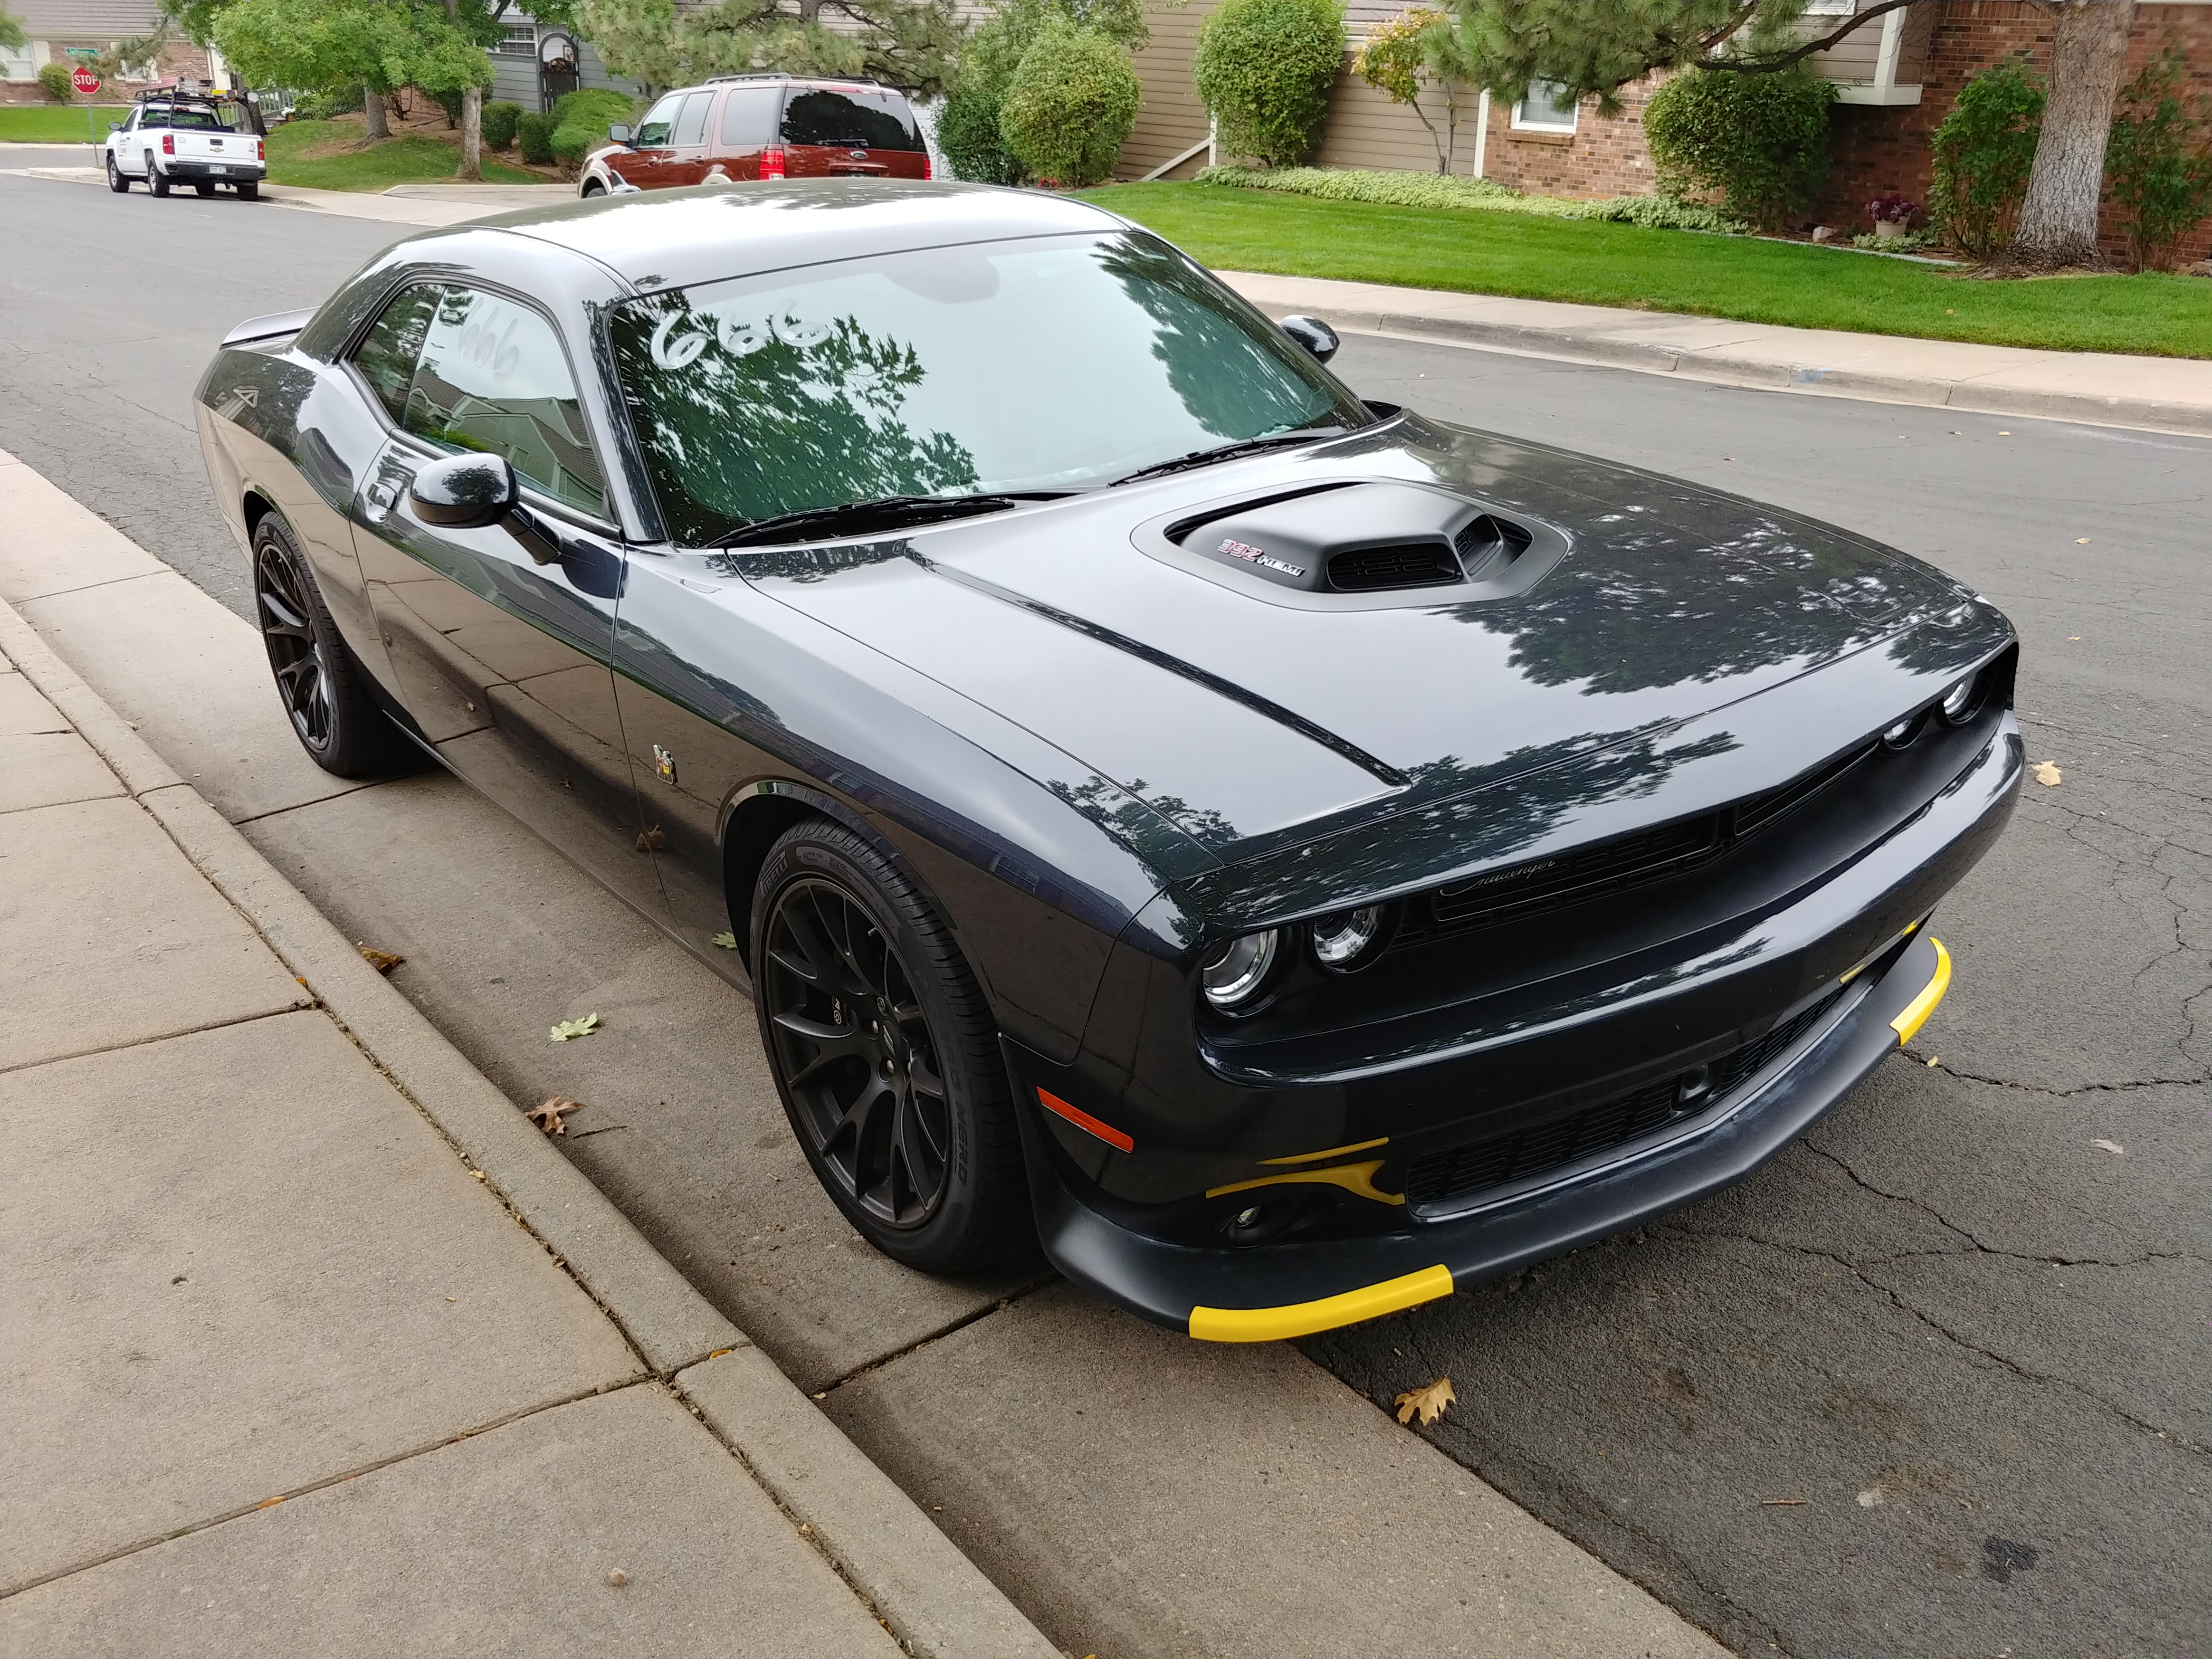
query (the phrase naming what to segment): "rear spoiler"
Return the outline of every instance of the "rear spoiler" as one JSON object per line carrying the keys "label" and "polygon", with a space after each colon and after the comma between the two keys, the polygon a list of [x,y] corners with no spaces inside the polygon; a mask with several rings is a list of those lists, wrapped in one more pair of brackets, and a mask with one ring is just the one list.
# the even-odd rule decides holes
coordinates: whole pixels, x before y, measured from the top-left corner
{"label": "rear spoiler", "polygon": [[308,307],[249,319],[234,326],[223,338],[221,344],[224,347],[262,342],[296,335],[314,315],[314,308]]}

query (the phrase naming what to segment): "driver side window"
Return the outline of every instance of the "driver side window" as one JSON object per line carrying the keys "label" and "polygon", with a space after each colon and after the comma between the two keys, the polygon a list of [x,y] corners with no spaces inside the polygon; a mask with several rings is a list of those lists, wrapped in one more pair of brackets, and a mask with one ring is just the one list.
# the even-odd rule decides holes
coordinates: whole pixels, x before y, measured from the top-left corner
{"label": "driver side window", "polygon": [[656,102],[638,127],[633,141],[641,148],[665,147],[671,143],[671,132],[682,101],[681,94],[670,94]]}
{"label": "driver side window", "polygon": [[387,306],[354,356],[356,367],[398,426],[440,449],[503,454],[523,481],[567,506],[599,517],[605,514],[604,481],[564,353],[550,323],[536,311],[504,297],[456,283],[408,287]]}

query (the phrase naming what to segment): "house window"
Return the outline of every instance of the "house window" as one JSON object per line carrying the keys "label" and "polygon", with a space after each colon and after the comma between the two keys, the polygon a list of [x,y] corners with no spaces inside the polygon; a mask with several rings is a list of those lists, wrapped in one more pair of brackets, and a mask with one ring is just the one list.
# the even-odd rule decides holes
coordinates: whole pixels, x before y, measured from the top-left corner
{"label": "house window", "polygon": [[1571,88],[1557,82],[1537,80],[1531,82],[1527,93],[1513,107],[1510,124],[1514,129],[1571,134],[1577,128],[1578,98]]}
{"label": "house window", "polygon": [[529,58],[535,58],[537,44],[537,29],[535,24],[506,27],[501,39],[492,49],[496,54]]}
{"label": "house window", "polygon": [[37,65],[33,60],[33,47],[27,40],[20,48],[0,45],[0,81],[35,81]]}

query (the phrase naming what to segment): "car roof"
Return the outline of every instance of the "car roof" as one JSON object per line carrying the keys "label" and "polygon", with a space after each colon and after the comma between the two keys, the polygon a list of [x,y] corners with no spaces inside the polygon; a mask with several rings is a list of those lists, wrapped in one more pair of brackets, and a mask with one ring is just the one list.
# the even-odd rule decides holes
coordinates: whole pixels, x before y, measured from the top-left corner
{"label": "car roof", "polygon": [[568,249],[606,266],[641,290],[673,287],[873,254],[1037,236],[1122,230],[1127,222],[1090,204],[1046,193],[957,182],[823,179],[730,184],[617,195],[474,221],[467,230],[499,229]]}

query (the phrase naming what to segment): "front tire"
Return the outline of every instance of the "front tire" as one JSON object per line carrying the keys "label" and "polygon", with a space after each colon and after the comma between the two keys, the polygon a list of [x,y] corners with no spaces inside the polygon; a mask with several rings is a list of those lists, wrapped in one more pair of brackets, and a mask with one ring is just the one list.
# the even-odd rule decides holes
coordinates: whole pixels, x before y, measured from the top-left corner
{"label": "front tire", "polygon": [[252,542],[257,618],[280,696],[301,745],[319,766],[337,775],[351,779],[397,770],[410,758],[403,738],[374,702],[363,671],[339,635],[303,554],[273,513],[258,525]]}
{"label": "front tire", "polygon": [[973,1270],[1000,1258],[1034,1236],[1011,1095],[988,1007],[948,930],[932,906],[873,844],[844,826],[813,818],[790,830],[771,848],[754,891],[750,937],[760,1031],[787,1114],[818,1180],[856,1230],[895,1261],[937,1274]]}
{"label": "front tire", "polygon": [[112,152],[106,159],[106,170],[108,186],[114,193],[127,193],[129,184],[127,177],[121,173]]}

